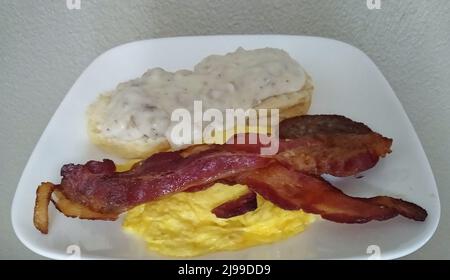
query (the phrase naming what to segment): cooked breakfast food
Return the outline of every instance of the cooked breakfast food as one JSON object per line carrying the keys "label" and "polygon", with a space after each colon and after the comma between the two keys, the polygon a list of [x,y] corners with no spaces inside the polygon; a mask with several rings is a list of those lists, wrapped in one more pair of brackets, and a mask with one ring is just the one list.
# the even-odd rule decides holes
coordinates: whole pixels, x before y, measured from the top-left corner
{"label": "cooked breakfast food", "polygon": [[167,196],[162,199],[140,205],[128,211],[123,223],[123,227],[125,231],[144,240],[149,250],[167,256],[188,257],[221,251],[225,251],[243,249],[252,246],[270,243],[285,239],[303,232],[315,219],[314,215],[306,213],[301,210],[285,210],[275,205],[261,196],[249,191],[247,186],[238,184],[234,185],[217,183],[211,187],[195,192],[182,192]]}
{"label": "cooked breakfast food", "polygon": [[109,152],[125,158],[144,158],[154,153],[169,149],[172,140],[168,132],[171,114],[177,108],[185,108],[191,110],[195,100],[202,100],[205,108],[214,108],[222,110],[230,108],[275,108],[280,109],[280,118],[284,118],[306,114],[310,106],[313,89],[312,80],[302,67],[283,50],[270,48],[247,50],[240,48],[234,52],[224,55],[210,55],[195,66],[193,71],[183,70],[169,72],[159,68],[150,69],[140,78],[120,84],[115,90],[100,96],[96,102],[89,107],[88,114],[88,131],[92,142]]}
{"label": "cooked breakfast food", "polygon": [[[165,198],[175,200],[174,195],[185,192],[192,193],[204,191],[217,183],[232,185],[246,186],[245,192],[231,197],[229,201],[218,201],[211,207],[209,216],[226,219],[257,211],[259,207],[255,193],[278,208],[289,211],[301,210],[306,213],[316,214],[327,220],[342,223],[364,223],[374,220],[386,220],[399,215],[418,221],[424,221],[427,215],[426,211],[415,204],[396,198],[381,196],[362,198],[348,196],[320,176],[324,174],[339,176],[351,176],[371,168],[383,157],[390,153],[392,140],[372,131],[362,123],[356,123],[342,116],[316,115],[310,116],[306,115],[287,119],[280,123],[280,132],[281,138],[279,152],[273,156],[262,156],[257,152],[262,144],[233,144],[193,146],[184,150],[158,153],[133,165],[130,170],[122,172],[116,171],[116,165],[110,160],[90,161],[85,164],[66,164],[61,169],[62,181],[54,187],[64,198],[78,206],[111,218],[131,209],[131,215],[125,220],[125,227],[132,231],[136,229],[136,234],[146,234],[151,226],[151,217],[146,215],[157,203],[163,204]],[[299,216],[302,227],[306,226],[310,219],[301,212]],[[141,221],[150,220],[141,227],[134,227],[138,216]],[[160,251],[171,254],[172,251],[163,246]]]}
{"label": "cooked breakfast food", "polygon": [[[267,48],[249,51],[241,49],[229,54],[209,56],[196,65],[193,71],[185,70],[170,72],[157,68],[151,69],[140,78],[121,84],[113,91],[100,96],[88,109],[88,129],[91,140],[102,148],[123,157],[136,159],[120,166],[108,159],[101,161],[92,160],[82,164],[67,164],[61,167],[61,181],[57,183],[44,182],[38,187],[35,205],[34,226],[44,234],[48,233],[48,207],[50,200],[60,212],[69,217],[82,219],[112,221],[127,211],[123,224],[124,229],[144,239],[149,249],[168,256],[188,257],[224,250],[235,250],[261,244],[271,243],[300,233],[319,216],[332,222],[353,224],[387,220],[399,215],[417,221],[425,221],[428,212],[416,204],[388,196],[354,197],[348,195],[324,179],[323,174],[339,177],[354,176],[375,166],[379,160],[391,152],[392,139],[373,131],[366,125],[338,115],[305,115],[309,109],[313,87],[312,80],[300,65],[282,50]],[[280,110],[279,139],[276,153],[268,155],[259,152],[269,144],[261,140],[251,143],[252,131],[236,134],[226,143],[192,145],[183,149],[171,150],[171,112],[180,107],[190,109],[195,100],[202,100],[207,108],[216,108],[222,111],[229,108],[274,108]]]}

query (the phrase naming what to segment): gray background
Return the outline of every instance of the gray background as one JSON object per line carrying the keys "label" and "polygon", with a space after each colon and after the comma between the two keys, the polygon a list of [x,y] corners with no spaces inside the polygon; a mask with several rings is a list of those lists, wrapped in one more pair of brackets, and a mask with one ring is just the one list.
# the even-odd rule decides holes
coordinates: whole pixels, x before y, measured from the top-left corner
{"label": "gray background", "polygon": [[0,147],[1,151],[0,172],[0,258],[41,258],[22,246],[13,233],[10,218],[10,206],[19,177],[34,146],[57,106],[81,72],[97,56],[111,47],[127,42],[142,39],[183,35],[276,33],[330,37],[350,43],[367,53],[375,62],[387,78],[403,104],[423,144],[432,166],[440,191],[442,214],[440,226],[431,241],[421,249],[406,258],[450,258],[450,243],[448,238],[450,233],[450,181],[449,162],[450,140],[450,0],[382,0],[381,10],[368,10],[365,0],[349,0],[345,1],[327,0],[284,1],[278,0],[244,1],[240,0],[208,1],[81,0],[81,10],[67,10],[65,0],[20,0],[14,1],[0,0],[0,103]]}

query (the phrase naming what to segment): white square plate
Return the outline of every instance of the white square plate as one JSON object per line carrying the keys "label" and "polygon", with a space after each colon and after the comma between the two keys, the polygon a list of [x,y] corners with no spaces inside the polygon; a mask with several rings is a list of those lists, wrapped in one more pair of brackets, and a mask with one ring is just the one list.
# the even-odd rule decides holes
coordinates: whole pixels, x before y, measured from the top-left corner
{"label": "white square plate", "polygon": [[304,233],[284,241],[233,252],[217,253],[200,257],[211,259],[365,259],[378,256],[383,259],[397,258],[409,254],[423,246],[433,234],[438,224],[440,213],[440,205],[436,184],[425,154],[412,125],[390,85],[369,57],[354,47],[338,41],[313,37],[270,35],[234,36],[180,37],[135,42],[116,47],[99,56],[82,74],[73,86],[53,116],[29,159],[18,186],[12,206],[12,222],[18,238],[29,248],[37,253],[50,258],[67,259],[80,248],[81,258],[136,258],[159,259],[163,257],[146,250],[143,242],[121,231],[121,222],[84,221],[65,217],[50,206],[50,233],[44,236],[33,227],[32,219],[36,187],[43,181],[60,182],[59,170],[64,163],[82,163],[91,159],[115,158],[102,152],[89,142],[85,127],[85,109],[100,93],[115,88],[118,83],[141,76],[148,68],[162,67],[172,71],[183,68],[190,69],[206,55],[230,52],[241,46],[247,49],[269,47],[282,48],[303,65],[313,78],[316,88],[310,113],[329,113],[340,114],[365,123],[376,131],[394,139],[393,152],[374,168],[364,173],[364,178],[332,178],[333,182],[349,194],[359,196],[388,195],[398,197],[418,204],[426,209],[429,215],[425,222],[416,222],[400,217],[386,221],[357,225],[338,224],[320,219],[309,227]]}

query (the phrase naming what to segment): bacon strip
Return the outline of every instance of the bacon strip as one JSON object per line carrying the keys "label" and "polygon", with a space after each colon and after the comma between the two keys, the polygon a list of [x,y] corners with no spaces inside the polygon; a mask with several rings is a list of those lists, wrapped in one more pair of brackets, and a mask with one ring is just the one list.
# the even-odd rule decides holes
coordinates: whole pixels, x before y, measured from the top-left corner
{"label": "bacon strip", "polygon": [[229,218],[237,216],[242,215],[257,208],[257,201],[256,194],[251,191],[247,193],[234,200],[229,201],[222,204],[213,209],[211,212],[215,214],[219,218]]}
{"label": "bacon strip", "polygon": [[[369,169],[376,165],[380,158],[391,152],[390,148],[392,144],[392,140],[373,132],[366,134],[322,134],[311,136],[301,136],[295,139],[279,139],[279,152],[273,157],[280,162],[293,167],[298,170],[306,173],[318,175],[327,174],[339,177],[355,175],[361,172]],[[251,153],[259,153],[260,149],[269,145],[264,145],[259,142],[252,144],[240,144],[233,138],[232,144],[227,144],[222,148],[231,151],[243,151]],[[237,135],[235,138],[244,138],[249,143],[249,135]]]}
{"label": "bacon strip", "polygon": [[[364,124],[353,121],[343,116],[331,115],[305,115],[284,120],[280,124],[279,130],[280,136],[279,151],[275,158],[281,162],[303,172],[316,175],[327,174],[340,177],[355,175],[376,165],[380,158],[391,152],[392,139],[387,138],[373,131]],[[255,153],[259,153],[261,148],[270,146],[261,144],[261,142],[251,143],[251,135],[240,134],[229,140],[227,150],[237,150]],[[246,144],[239,144],[239,139]]]}
{"label": "bacon strip", "polygon": [[137,205],[157,199],[169,194],[180,192],[195,186],[204,185],[247,171],[261,168],[268,165],[272,160],[255,154],[239,153],[210,149],[185,158],[181,157],[178,152],[171,152],[154,155],[136,166],[130,171],[119,173],[115,171],[114,163],[108,159],[101,162],[91,161],[84,165],[77,165],[71,164],[63,166],[61,173],[63,177],[61,184],[61,190],[68,199],[88,207],[96,212],[114,214],[119,214]]}
{"label": "bacon strip", "polygon": [[47,182],[43,182],[39,186],[36,191],[36,195],[34,212],[33,221],[35,227],[43,234],[47,234],[48,232],[49,219],[48,208],[49,203],[51,199],[51,196],[54,190],[53,184]]}
{"label": "bacon strip", "polygon": [[320,177],[305,174],[285,167],[278,163],[273,163],[268,167],[249,172],[244,173],[234,178],[238,183],[245,184],[251,189],[281,208],[288,210],[297,210],[301,209],[308,213],[320,214],[325,219],[340,223],[364,223],[374,220],[387,220],[399,214],[408,218],[420,221],[424,221],[427,215],[425,210],[414,204],[398,199],[388,197],[358,198],[348,196]]}
{"label": "bacon strip", "polygon": [[[372,131],[363,124],[354,122],[344,117],[323,115],[294,118],[280,123],[280,134],[291,139],[280,139],[280,149],[277,155],[270,157],[263,157],[259,155],[261,143],[242,145],[238,144],[216,145],[198,145],[179,152],[168,152],[156,154],[137,164],[129,172],[115,172],[115,164],[109,160],[88,162],[84,165],[67,164],[61,169],[62,181],[58,188],[68,200],[85,206],[98,213],[117,215],[139,204],[155,200],[167,195],[183,191],[199,191],[219,181],[244,183],[250,185],[253,190],[284,209],[302,209],[307,212],[321,214],[324,218],[336,221],[356,223],[366,222],[370,220],[385,220],[398,214],[418,220],[426,218],[426,212],[414,204],[387,197],[379,197],[368,199],[349,197],[317,176],[324,173],[339,176],[355,175],[374,166],[380,158],[389,153],[392,140]],[[232,215],[241,211],[240,206],[251,207],[250,202],[243,197],[242,200],[230,202],[218,207],[216,211],[222,216]]]}
{"label": "bacon strip", "polygon": [[119,217],[115,214],[107,214],[95,212],[87,207],[69,200],[64,196],[60,190],[56,189],[54,192],[54,198],[51,199],[56,209],[68,217],[75,218],[93,220],[99,220],[114,221]]}

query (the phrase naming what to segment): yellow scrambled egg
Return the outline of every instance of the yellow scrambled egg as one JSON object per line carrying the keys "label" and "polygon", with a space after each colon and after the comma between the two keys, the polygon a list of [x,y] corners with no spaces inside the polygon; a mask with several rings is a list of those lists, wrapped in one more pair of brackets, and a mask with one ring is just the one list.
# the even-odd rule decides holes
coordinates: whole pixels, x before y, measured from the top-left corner
{"label": "yellow scrambled egg", "polygon": [[[290,237],[304,231],[308,224],[314,222],[314,216],[300,211],[287,211],[278,207],[258,196],[258,206],[256,210],[228,219],[218,218],[210,211],[225,202],[235,199],[248,192],[247,186],[239,185],[230,186],[218,183],[213,186],[202,191],[191,193],[178,193],[156,201],[137,206],[128,212],[123,223],[123,228],[127,231],[138,236],[146,241],[149,250],[168,256],[179,257],[191,257],[221,251],[238,250],[257,245],[271,243]],[[128,170],[136,161],[118,167],[118,171]]]}
{"label": "yellow scrambled egg", "polygon": [[125,230],[143,238],[147,243],[149,249],[168,256],[185,257],[195,256],[213,252],[228,250],[237,250],[261,244],[270,243],[292,236],[301,232],[314,220],[313,216],[300,211],[287,211],[278,207],[258,196],[258,208],[243,215],[227,219],[217,218],[210,210],[223,203],[246,193],[248,188],[242,185],[227,186],[222,184],[217,184],[212,187],[196,193],[179,193],[157,201],[138,206],[128,212],[123,225]]}

